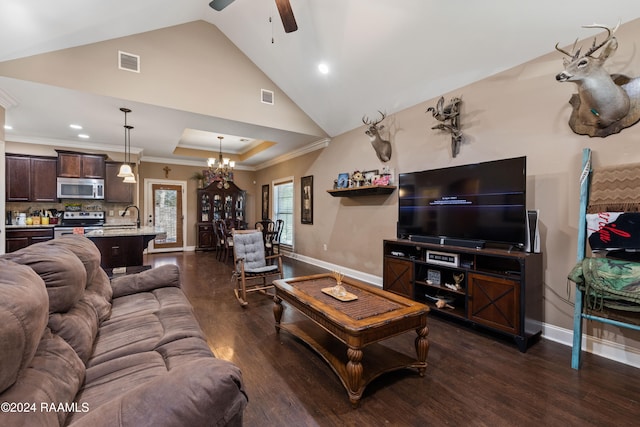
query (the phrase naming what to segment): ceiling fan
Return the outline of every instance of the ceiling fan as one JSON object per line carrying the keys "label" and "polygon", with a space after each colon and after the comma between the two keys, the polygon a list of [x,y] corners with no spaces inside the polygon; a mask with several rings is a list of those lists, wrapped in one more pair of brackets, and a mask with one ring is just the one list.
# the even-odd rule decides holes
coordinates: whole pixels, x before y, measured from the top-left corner
{"label": "ceiling fan", "polygon": [[[295,32],[298,28],[291,6],[289,0],[275,0],[286,33]],[[221,11],[235,0],[212,0],[209,4],[210,7],[217,11]]]}

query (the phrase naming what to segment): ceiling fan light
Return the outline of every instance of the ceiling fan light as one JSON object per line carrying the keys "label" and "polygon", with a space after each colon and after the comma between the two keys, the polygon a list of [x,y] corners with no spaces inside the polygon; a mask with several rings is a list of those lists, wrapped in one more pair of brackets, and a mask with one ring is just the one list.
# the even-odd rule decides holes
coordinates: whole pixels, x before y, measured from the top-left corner
{"label": "ceiling fan light", "polygon": [[117,175],[118,177],[122,177],[123,178],[129,176],[133,176],[132,170],[130,165],[126,164],[122,164],[120,167],[119,172]]}

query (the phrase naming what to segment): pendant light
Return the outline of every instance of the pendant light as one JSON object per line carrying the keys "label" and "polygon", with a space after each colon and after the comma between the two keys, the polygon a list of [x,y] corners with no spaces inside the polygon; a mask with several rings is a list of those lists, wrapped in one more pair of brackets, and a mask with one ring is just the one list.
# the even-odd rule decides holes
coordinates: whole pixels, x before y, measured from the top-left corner
{"label": "pendant light", "polygon": [[130,164],[130,131],[134,127],[127,124],[127,114],[131,112],[131,110],[127,108],[123,107],[119,109],[124,113],[125,117],[124,123],[125,135],[124,163],[120,166],[119,172],[117,176],[123,178],[125,183],[136,183],[135,175],[133,173]]}

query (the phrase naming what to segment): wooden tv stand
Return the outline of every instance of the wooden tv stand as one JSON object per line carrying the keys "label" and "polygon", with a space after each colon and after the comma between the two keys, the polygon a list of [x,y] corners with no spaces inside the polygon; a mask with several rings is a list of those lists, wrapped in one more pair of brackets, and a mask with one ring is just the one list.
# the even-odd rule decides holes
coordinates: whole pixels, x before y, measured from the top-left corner
{"label": "wooden tv stand", "polygon": [[[482,327],[514,339],[520,351],[524,352],[542,333],[542,254],[490,248],[481,249],[426,243],[398,239],[384,241],[383,289],[428,304],[432,313],[459,320],[471,325]],[[462,279],[456,289],[454,276]],[[447,304],[439,308],[435,305],[440,300],[439,305]]]}

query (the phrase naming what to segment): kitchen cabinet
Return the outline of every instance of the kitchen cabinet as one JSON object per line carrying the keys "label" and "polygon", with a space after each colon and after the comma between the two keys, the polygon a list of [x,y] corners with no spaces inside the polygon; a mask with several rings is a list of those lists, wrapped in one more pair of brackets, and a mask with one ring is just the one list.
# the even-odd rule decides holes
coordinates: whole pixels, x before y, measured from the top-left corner
{"label": "kitchen cabinet", "polygon": [[50,240],[54,238],[54,227],[45,227],[43,228],[30,228],[8,229],[6,231],[6,245],[5,249],[7,253],[12,252],[42,241]]}
{"label": "kitchen cabinet", "polygon": [[64,151],[60,150],[56,150],[58,153],[58,161],[57,168],[59,177],[82,178],[104,179],[105,175],[106,155],[98,154],[90,154]]}
{"label": "kitchen cabinet", "polygon": [[105,202],[133,204],[133,200],[135,184],[128,183],[124,183],[122,178],[117,176],[122,163],[112,162],[106,162],[105,167],[105,171],[106,175],[105,180]]}
{"label": "kitchen cabinet", "polygon": [[19,201],[50,202],[57,202],[56,175],[57,159],[54,157],[47,157],[6,154],[6,192],[6,201],[12,202]]}

